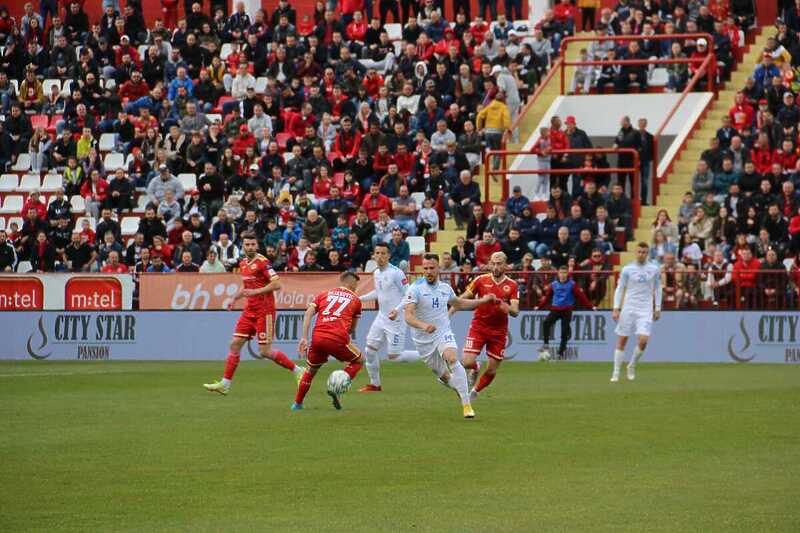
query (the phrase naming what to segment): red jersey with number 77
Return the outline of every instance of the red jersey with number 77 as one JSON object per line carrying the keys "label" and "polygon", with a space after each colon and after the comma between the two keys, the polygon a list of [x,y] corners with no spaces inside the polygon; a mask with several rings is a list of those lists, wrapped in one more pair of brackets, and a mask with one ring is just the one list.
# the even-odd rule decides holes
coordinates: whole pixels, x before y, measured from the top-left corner
{"label": "red jersey with number 77", "polygon": [[[259,289],[267,286],[270,282],[278,279],[278,276],[273,269],[269,260],[262,255],[258,254],[251,260],[245,259],[240,261],[239,265],[240,273],[242,277],[243,285],[245,289]],[[275,309],[275,303],[274,290],[263,294],[247,297],[245,311],[255,311],[261,313],[274,313]]]}
{"label": "red jersey with number 77", "polygon": [[477,299],[492,293],[497,297],[497,302],[481,304],[475,309],[471,326],[482,330],[499,334],[506,334],[508,326],[508,314],[500,310],[500,301],[510,305],[510,301],[519,299],[518,285],[515,281],[505,276],[500,282],[495,282],[491,274],[484,274],[476,278],[468,285],[467,290]]}
{"label": "red jersey with number 77", "polygon": [[311,304],[317,311],[317,317],[312,336],[312,344],[315,339],[326,339],[341,342],[345,345],[350,342],[350,332],[354,318],[359,317],[362,309],[361,301],[355,293],[345,288],[336,288],[319,293]]}

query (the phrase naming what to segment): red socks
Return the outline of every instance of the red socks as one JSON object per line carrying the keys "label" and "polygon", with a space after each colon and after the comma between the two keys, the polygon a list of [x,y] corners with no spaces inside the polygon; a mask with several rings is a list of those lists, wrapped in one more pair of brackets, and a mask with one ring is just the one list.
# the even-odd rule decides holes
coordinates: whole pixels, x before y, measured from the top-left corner
{"label": "red socks", "polygon": [[295,364],[284,352],[277,350],[273,350],[271,353],[271,357],[274,362],[279,365],[291,371],[295,370]]}
{"label": "red socks", "polygon": [[302,404],[305,396],[310,388],[312,382],[315,376],[308,371],[305,371],[303,375],[297,389],[295,399],[295,403]]}
{"label": "red socks", "polygon": [[361,369],[363,365],[359,363],[351,363],[346,367],[344,368],[344,372],[346,372],[350,377],[353,381]]}
{"label": "red socks", "polygon": [[227,357],[224,371],[224,375],[223,375],[225,379],[232,379],[240,361],[240,355],[236,353],[230,352]]}
{"label": "red socks", "polygon": [[487,372],[484,372],[481,376],[479,381],[475,388],[476,392],[479,392],[491,384],[496,374]]}

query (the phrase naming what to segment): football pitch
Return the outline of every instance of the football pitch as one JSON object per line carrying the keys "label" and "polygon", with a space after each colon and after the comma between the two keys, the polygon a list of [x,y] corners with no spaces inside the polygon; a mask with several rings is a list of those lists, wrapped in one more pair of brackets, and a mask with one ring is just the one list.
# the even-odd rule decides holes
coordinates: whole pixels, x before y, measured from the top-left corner
{"label": "football pitch", "polygon": [[800,366],[640,364],[637,381],[609,384],[610,364],[574,363],[506,363],[492,386],[475,402],[476,420],[463,421],[456,395],[440,386],[422,364],[384,364],[384,393],[360,394],[354,390],[367,382],[363,371],[343,401],[344,411],[333,411],[324,392],[326,375],[340,365],[327,365],[317,378],[301,412],[290,412],[295,384],[289,373],[263,361],[247,361],[240,366],[231,394],[225,397],[205,392],[200,384],[219,377],[224,362],[0,362],[0,531],[416,531],[452,532],[521,531],[709,531],[800,532]]}

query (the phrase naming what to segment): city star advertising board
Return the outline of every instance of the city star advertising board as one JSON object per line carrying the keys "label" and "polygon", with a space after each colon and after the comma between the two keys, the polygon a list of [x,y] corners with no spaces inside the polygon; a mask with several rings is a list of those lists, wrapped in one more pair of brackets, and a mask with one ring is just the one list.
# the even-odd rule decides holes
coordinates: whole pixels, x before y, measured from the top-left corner
{"label": "city star advertising board", "polygon": [[[0,359],[82,360],[220,360],[224,358],[238,312],[211,311],[199,312],[170,312],[96,311],[92,312],[36,311],[36,312],[0,312],[3,333],[0,337]],[[646,361],[683,362],[800,363],[800,314],[793,312],[698,312],[667,312],[654,324],[653,335],[645,357]],[[573,338],[565,359],[573,361],[610,361],[615,343],[614,322],[609,311],[575,313],[572,323]],[[531,361],[537,359],[537,349],[541,346],[544,312],[523,312],[511,319],[505,356],[514,360]],[[303,313],[299,311],[278,312],[274,333],[274,346],[294,356],[301,329]],[[454,315],[452,323],[456,339],[465,339],[472,313],[460,312]],[[362,345],[375,311],[365,311],[357,330],[357,344]],[[255,356],[257,348],[253,341],[243,352]],[[409,338],[407,348],[414,348]],[[556,327],[555,338],[560,334]]]}

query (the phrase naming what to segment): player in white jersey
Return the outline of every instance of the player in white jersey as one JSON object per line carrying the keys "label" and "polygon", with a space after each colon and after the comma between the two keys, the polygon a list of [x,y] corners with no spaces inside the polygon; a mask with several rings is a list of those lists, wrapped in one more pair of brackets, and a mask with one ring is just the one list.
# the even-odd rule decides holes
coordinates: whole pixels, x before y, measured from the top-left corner
{"label": "player in white jersey", "polygon": [[381,392],[379,351],[386,345],[388,358],[392,360],[399,360],[402,355],[404,360],[416,359],[419,355],[414,351],[403,351],[407,326],[402,315],[402,309],[409,282],[404,272],[388,262],[390,255],[388,245],[384,243],[378,243],[375,247],[373,257],[378,267],[373,273],[375,289],[359,298],[363,302],[378,300],[379,311],[368,332],[366,346],[366,368],[371,382],[358,391],[363,392]]}
{"label": "player in white jersey", "polygon": [[639,242],[636,249],[636,260],[628,264],[622,269],[614,295],[612,318],[618,322],[615,332],[618,337],[614,357],[614,365],[611,382],[619,382],[619,373],[624,360],[626,344],[629,336],[636,334],[639,340],[627,367],[627,378],[634,381],[636,364],[643,354],[651,334],[652,322],[660,319],[662,298],[659,264],[648,261],[649,246],[646,242]]}
{"label": "player in white jersey", "polygon": [[452,332],[448,310],[448,304],[457,310],[473,310],[479,305],[496,301],[496,297],[493,293],[478,299],[465,299],[457,297],[451,286],[439,279],[439,259],[437,254],[424,254],[422,264],[424,276],[416,281],[407,292],[405,300],[405,320],[412,329],[412,336],[422,359],[440,380],[444,384],[457,391],[462,403],[464,418],[470,419],[476,416],[471,406],[466,372],[457,357],[457,343]]}

